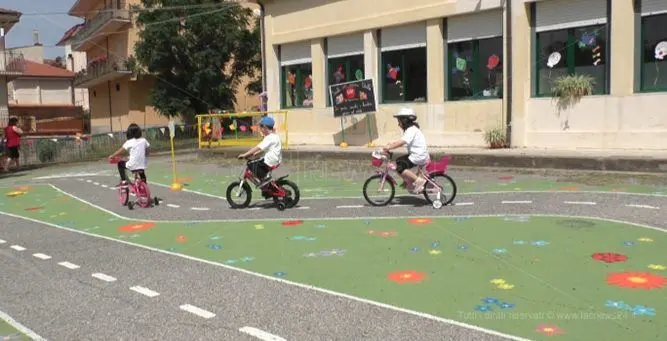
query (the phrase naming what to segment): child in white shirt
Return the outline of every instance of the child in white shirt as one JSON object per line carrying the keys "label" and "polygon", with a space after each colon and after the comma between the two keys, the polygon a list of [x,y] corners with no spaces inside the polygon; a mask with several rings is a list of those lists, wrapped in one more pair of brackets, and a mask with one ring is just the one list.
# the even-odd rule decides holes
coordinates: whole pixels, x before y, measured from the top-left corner
{"label": "child in white shirt", "polygon": [[147,157],[150,144],[142,135],[141,128],[136,124],[132,123],[128,127],[126,135],[127,135],[127,141],[113,154],[108,158],[111,160],[121,155],[126,151],[129,153],[129,161],[118,161],[118,169],[120,174],[121,180],[120,186],[128,184],[128,179],[126,173],[127,168],[133,173],[138,173],[145,183],[147,179],[145,173],[147,166]]}
{"label": "child in white shirt", "polygon": [[252,148],[245,153],[239,154],[237,158],[242,159],[259,154],[260,152],[264,152],[264,157],[251,162],[247,165],[253,173],[261,182],[259,187],[262,187],[268,183],[270,178],[270,172],[281,164],[282,160],[281,150],[282,151],[281,141],[279,135],[274,132],[274,127],[275,123],[274,119],[268,116],[264,116],[259,123],[260,130],[264,137],[262,141],[256,146]]}
{"label": "child in white shirt", "polygon": [[430,158],[425,138],[416,121],[417,118],[413,110],[408,108],[401,108],[398,113],[393,116],[397,118],[399,126],[404,132],[403,136],[401,139],[388,144],[383,150],[388,151],[404,145],[407,147],[408,154],[400,157],[396,159],[397,171],[404,179],[409,179],[414,183],[414,193],[420,193],[424,190],[424,186],[426,182],[425,178],[418,177],[411,169],[418,166],[422,166],[429,162]]}

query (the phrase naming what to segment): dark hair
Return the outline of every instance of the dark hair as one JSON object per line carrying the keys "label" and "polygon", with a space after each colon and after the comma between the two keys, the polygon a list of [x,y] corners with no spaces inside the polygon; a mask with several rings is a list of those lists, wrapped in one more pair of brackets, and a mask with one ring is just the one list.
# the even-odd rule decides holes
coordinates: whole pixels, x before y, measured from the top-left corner
{"label": "dark hair", "polygon": [[415,121],[408,118],[400,117],[398,119],[400,126],[404,131],[408,129],[408,128],[412,126],[417,126],[415,127],[420,128],[419,124]]}
{"label": "dark hair", "polygon": [[8,120],[8,126],[13,126],[17,125],[19,120],[18,119],[17,117],[13,117]]}
{"label": "dark hair", "polygon": [[127,133],[126,132],[127,139],[138,138],[140,138],[142,136],[142,132],[140,127],[137,124],[133,123],[128,126]]}

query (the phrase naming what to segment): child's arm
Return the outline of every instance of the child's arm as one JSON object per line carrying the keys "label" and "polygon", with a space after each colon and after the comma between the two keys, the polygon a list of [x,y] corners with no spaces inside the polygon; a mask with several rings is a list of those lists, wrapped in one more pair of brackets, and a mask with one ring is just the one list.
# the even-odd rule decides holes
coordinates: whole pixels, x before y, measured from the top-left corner
{"label": "child's arm", "polygon": [[384,149],[386,151],[392,150],[402,146],[406,144],[406,142],[405,141],[401,139],[402,140],[397,140],[390,143],[385,146]]}
{"label": "child's arm", "polygon": [[14,131],[15,132],[20,135],[24,134],[23,133],[23,131],[19,128],[17,126],[13,126],[12,128]]}
{"label": "child's arm", "polygon": [[124,153],[125,149],[122,147],[120,148],[110,156],[108,157],[109,159],[110,160],[114,158],[119,156]]}
{"label": "child's arm", "polygon": [[261,152],[262,152],[262,148],[261,150],[258,146],[256,146],[252,148],[245,153],[240,154],[238,155],[238,159],[242,159],[247,158],[247,157],[252,155],[252,156],[256,155]]}

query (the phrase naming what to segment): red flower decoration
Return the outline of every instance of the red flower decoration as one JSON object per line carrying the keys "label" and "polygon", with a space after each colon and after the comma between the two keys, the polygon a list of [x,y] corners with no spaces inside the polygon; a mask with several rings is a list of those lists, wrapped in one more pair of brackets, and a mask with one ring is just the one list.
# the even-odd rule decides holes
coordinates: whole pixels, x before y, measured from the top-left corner
{"label": "red flower decoration", "polygon": [[558,327],[553,325],[539,325],[536,330],[538,332],[551,336],[558,334],[564,334],[564,331]]}
{"label": "red flower decoration", "polygon": [[183,235],[179,235],[176,237],[176,241],[180,243],[186,243],[188,239],[187,236]]}
{"label": "red flower decoration", "polygon": [[370,235],[377,235],[383,237],[394,237],[398,235],[398,233],[394,231],[381,231],[369,230],[368,233]]}
{"label": "red flower decoration", "polygon": [[149,230],[156,226],[154,225],[156,224],[149,222],[144,222],[146,223],[141,223],[122,226],[118,228],[119,233],[120,232],[129,233],[139,232]]}
{"label": "red flower decoration", "polygon": [[620,287],[638,289],[657,289],[667,285],[667,278],[650,273],[621,272],[622,273],[612,273],[607,278],[607,283],[610,285],[615,285]]}
{"label": "red flower decoration", "polygon": [[596,260],[608,263],[623,262],[625,262],[628,258],[628,257],[622,254],[614,253],[594,253],[591,257]]}
{"label": "red flower decoration", "polygon": [[500,180],[503,181],[509,181],[513,179],[513,177],[511,176],[502,176],[497,178]]}
{"label": "red flower decoration", "polygon": [[423,225],[432,223],[432,220],[428,218],[414,218],[407,221],[411,224],[416,225]]}
{"label": "red flower decoration", "polygon": [[402,284],[403,283],[418,283],[424,280],[426,276],[426,273],[419,272],[412,270],[404,271],[393,272],[388,275],[388,279],[396,283]]}
{"label": "red flower decoration", "polygon": [[287,220],[282,222],[282,226],[288,226],[286,227],[293,226],[297,226],[303,224],[303,221],[301,220]]}

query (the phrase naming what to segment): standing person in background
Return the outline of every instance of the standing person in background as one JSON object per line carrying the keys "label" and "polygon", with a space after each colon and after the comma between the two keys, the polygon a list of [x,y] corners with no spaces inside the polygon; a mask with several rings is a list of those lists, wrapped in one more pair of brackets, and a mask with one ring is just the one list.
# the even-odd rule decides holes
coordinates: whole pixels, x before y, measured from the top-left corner
{"label": "standing person in background", "polygon": [[7,160],[4,164],[4,168],[7,172],[12,161],[17,169],[19,166],[19,157],[20,139],[23,132],[20,128],[16,126],[18,123],[18,118],[14,117],[9,119],[8,126],[4,128],[4,133],[6,157]]}

